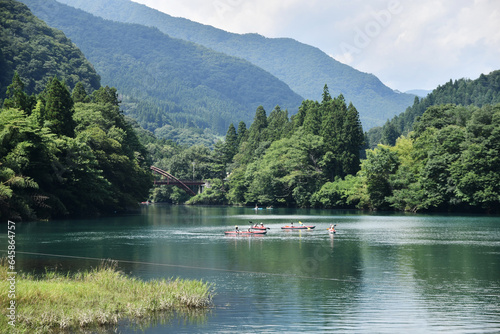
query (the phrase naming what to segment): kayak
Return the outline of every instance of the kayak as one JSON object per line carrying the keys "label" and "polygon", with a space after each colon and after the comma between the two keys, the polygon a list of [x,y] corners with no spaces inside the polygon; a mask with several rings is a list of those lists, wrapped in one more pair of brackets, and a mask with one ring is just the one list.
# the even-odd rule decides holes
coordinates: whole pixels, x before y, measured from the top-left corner
{"label": "kayak", "polygon": [[303,225],[299,226],[285,226],[281,227],[281,229],[286,230],[306,230],[313,229],[316,227],[314,226],[310,226]]}
{"label": "kayak", "polygon": [[225,234],[228,235],[262,235],[267,233],[267,230],[262,230],[264,231],[226,231]]}
{"label": "kayak", "polygon": [[251,230],[262,231],[266,231],[267,229],[271,229],[270,228],[262,226],[253,226],[249,228],[253,229]]}

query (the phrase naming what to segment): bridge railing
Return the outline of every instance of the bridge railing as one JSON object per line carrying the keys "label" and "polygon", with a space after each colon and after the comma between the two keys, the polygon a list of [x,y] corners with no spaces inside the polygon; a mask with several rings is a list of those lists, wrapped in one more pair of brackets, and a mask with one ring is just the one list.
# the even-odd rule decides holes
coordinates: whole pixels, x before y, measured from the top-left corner
{"label": "bridge railing", "polygon": [[205,184],[205,182],[201,181],[183,181],[177,178],[171,174],[157,167],[151,165],[150,169],[154,172],[158,173],[166,178],[166,180],[158,180],[160,181],[155,180],[153,184],[157,184],[162,185],[162,184],[173,185],[177,186],[194,196],[196,193],[187,185],[196,185],[200,186]]}

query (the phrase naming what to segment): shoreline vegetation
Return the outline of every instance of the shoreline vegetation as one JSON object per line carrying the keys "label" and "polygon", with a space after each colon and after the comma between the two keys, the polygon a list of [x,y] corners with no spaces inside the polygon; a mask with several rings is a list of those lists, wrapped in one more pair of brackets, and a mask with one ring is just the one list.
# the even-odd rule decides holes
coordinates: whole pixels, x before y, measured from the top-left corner
{"label": "shoreline vegetation", "polygon": [[[105,330],[123,322],[139,326],[169,319],[171,315],[185,317],[189,320],[197,321],[197,310],[202,314],[211,307],[214,293],[212,284],[197,280],[171,279],[163,279],[144,281],[126,275],[117,270],[117,261],[106,260],[101,262],[98,268],[72,274],[65,274],[48,271],[40,276],[18,273],[16,280],[16,318],[15,327],[8,323],[7,308],[2,309],[3,318],[0,322],[0,333],[43,333]],[[4,291],[8,291],[8,266],[6,258],[1,258],[0,263],[0,288]],[[1,294],[0,299],[1,305],[9,305],[8,294]]]}

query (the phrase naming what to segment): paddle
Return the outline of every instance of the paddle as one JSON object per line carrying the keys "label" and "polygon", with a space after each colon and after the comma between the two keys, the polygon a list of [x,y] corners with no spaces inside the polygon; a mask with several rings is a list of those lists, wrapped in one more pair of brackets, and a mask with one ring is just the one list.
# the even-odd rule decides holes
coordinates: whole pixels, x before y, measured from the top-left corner
{"label": "paddle", "polygon": [[[304,226],[302,222],[300,221],[299,220],[299,224],[303,226]],[[307,226],[306,226],[309,231],[311,229]]]}

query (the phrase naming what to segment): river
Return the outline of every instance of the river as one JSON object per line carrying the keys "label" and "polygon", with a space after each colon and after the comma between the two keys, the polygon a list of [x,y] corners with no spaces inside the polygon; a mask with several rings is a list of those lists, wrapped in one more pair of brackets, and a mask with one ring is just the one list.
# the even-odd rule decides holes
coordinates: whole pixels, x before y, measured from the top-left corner
{"label": "river", "polygon": [[[97,219],[18,223],[16,227],[17,270],[32,272],[54,269],[61,271],[84,270],[97,265],[100,258],[119,260],[119,270],[142,279],[177,277],[202,280],[215,284],[214,307],[206,311],[180,315],[162,315],[141,324],[119,323],[119,333],[333,333],[500,333],[500,216],[369,214],[352,211],[284,209],[256,210],[249,208],[148,205],[135,214]],[[270,228],[265,236],[225,236],[224,231],[234,229],[235,225],[245,230],[251,222],[263,223]],[[279,227],[293,222],[316,226],[312,230],[284,231]],[[329,235],[327,228],[332,223],[337,225],[335,235]],[[0,240],[6,246],[6,232]]]}

